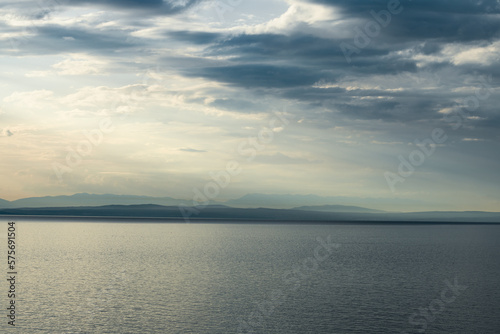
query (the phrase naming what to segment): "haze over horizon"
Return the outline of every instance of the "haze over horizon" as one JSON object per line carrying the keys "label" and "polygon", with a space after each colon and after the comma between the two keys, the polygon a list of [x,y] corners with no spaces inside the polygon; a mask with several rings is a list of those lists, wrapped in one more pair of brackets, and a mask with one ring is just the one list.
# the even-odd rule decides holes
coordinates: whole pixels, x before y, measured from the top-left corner
{"label": "haze over horizon", "polygon": [[251,194],[289,194],[352,198],[354,206],[366,199],[379,199],[394,205],[394,210],[460,210],[499,211],[500,205],[500,115],[499,110],[500,0],[471,1],[467,0],[384,0],[254,0],[178,1],[140,0],[39,1],[23,0],[0,7],[0,149],[2,153],[0,198],[10,201],[29,197],[69,195],[79,193],[136,195],[192,199],[199,192],[222,202]]}

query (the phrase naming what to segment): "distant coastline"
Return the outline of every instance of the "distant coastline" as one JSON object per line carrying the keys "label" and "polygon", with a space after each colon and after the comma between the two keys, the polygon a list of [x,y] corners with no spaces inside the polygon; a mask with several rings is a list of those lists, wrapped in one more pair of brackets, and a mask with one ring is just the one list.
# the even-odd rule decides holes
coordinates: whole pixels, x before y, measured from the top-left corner
{"label": "distant coastline", "polygon": [[[349,221],[323,220],[281,220],[277,219],[273,220],[244,219],[206,218],[195,218],[189,221],[190,224],[259,224],[282,225],[378,225],[472,225],[500,225],[500,222],[494,222],[440,221],[359,221],[355,220]],[[38,222],[65,222],[72,221],[77,222],[100,223],[120,223],[165,224],[182,224],[187,223],[181,218],[137,217],[75,216],[27,216],[23,215],[13,216],[8,216],[0,215],[5,220],[13,221]]]}
{"label": "distant coastline", "polygon": [[179,207],[173,206],[147,205],[106,205],[104,206],[66,207],[32,208],[18,208],[0,209],[0,217],[15,219],[48,220],[85,220],[92,221],[101,220],[110,221],[114,220],[127,221],[174,222],[217,222],[221,223],[228,222],[287,223],[356,224],[489,224],[500,224],[500,213],[473,211],[466,212],[452,211],[414,212],[403,213],[389,212],[334,212],[322,211],[324,207],[315,212],[312,206],[306,210],[300,209],[241,208],[234,208],[226,206],[207,206],[202,210],[198,210],[198,214],[190,216],[185,220]]}

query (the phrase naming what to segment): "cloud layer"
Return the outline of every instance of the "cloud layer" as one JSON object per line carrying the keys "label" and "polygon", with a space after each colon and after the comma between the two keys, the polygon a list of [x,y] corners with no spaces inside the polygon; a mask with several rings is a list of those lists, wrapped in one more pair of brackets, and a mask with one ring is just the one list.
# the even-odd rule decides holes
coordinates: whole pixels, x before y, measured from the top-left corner
{"label": "cloud layer", "polygon": [[[106,192],[190,198],[194,187],[204,187],[212,172],[224,169],[228,161],[237,160],[246,168],[220,195],[229,199],[248,193],[309,193],[332,196],[407,198],[420,204],[402,209],[451,208],[492,210],[500,205],[500,191],[493,185],[498,183],[499,109],[500,2],[495,0],[472,1],[460,0],[339,0],[235,1],[92,1],[23,1],[2,7],[0,24],[2,97],[0,116],[4,124],[0,144],[10,159],[1,171],[8,179],[0,197],[11,199],[24,196],[83,192]],[[447,138],[410,176],[397,183],[393,193],[384,175],[388,172],[398,175],[401,158],[408,160],[418,143],[432,137],[432,130],[442,128]],[[100,120],[110,118],[117,130],[106,135],[79,164],[66,173],[62,182],[54,175],[53,162],[64,164],[69,152],[87,137],[82,133],[99,129]],[[251,161],[237,149],[249,138],[256,138],[256,158]],[[272,139],[264,144],[258,137],[265,128],[274,128]],[[278,115],[287,119],[286,124],[269,125]]]}

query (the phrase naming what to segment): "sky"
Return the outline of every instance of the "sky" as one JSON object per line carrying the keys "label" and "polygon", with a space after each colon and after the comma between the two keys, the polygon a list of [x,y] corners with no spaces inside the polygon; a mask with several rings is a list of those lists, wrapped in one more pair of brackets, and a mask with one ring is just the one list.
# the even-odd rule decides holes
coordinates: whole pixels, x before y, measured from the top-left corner
{"label": "sky", "polygon": [[318,195],[387,200],[386,210],[473,210],[500,211],[500,125],[499,98],[500,72],[500,0],[146,0],[72,0],[0,1],[0,97],[0,198],[11,200],[27,197],[81,193],[145,195],[190,199],[199,196],[222,201],[237,198],[249,193]]}

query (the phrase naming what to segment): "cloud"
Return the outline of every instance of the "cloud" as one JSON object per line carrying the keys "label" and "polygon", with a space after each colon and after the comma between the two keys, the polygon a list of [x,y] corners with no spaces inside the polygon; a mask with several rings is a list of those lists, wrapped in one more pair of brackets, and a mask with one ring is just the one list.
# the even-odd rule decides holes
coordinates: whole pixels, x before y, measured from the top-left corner
{"label": "cloud", "polygon": [[[90,50],[95,50],[113,52],[114,50],[130,48],[136,46],[137,40],[133,41],[127,40],[122,32],[114,31],[99,32],[92,29],[80,27],[70,27],[58,25],[46,25],[38,28],[37,35],[27,46],[31,52],[35,51],[44,54],[71,52],[87,52]],[[69,36],[73,40],[68,40]]]}
{"label": "cloud", "polygon": [[182,148],[178,150],[180,151],[194,153],[204,153],[208,151],[204,150],[200,150],[191,148]]}
{"label": "cloud", "polygon": [[[405,39],[413,41],[427,39],[444,42],[482,40],[493,38],[498,35],[499,21],[496,14],[500,13],[500,6],[496,0],[475,1],[461,0],[425,0],[421,1],[400,1],[401,14],[393,15],[389,26],[383,30],[382,35],[395,41],[401,42]],[[323,4],[335,8],[341,12],[344,20],[353,19],[360,19],[366,22],[372,19],[370,11],[386,10],[389,2],[385,0],[312,0],[311,2]]]}
{"label": "cloud", "polygon": [[[248,28],[246,32],[234,34],[234,30],[224,38],[221,33],[204,35],[179,32],[178,36],[186,36],[183,42],[206,46],[203,52],[197,52],[198,66],[179,70],[186,76],[200,77],[227,85],[234,85],[257,93],[270,94],[303,103],[304,113],[320,109],[330,111],[326,113],[316,112],[315,117],[323,120],[322,126],[332,125],[336,122],[346,125],[352,120],[379,120],[387,123],[416,122],[413,126],[437,125],[443,117],[438,112],[452,107],[463,94],[453,91],[458,83],[480,75],[472,65],[491,66],[493,71],[498,71],[493,65],[497,57],[495,37],[500,30],[497,3],[493,1],[484,1],[477,4],[467,1],[450,2],[442,0],[422,3],[403,3],[403,12],[393,16],[390,25],[356,56],[352,66],[348,65],[339,46],[344,42],[353,43],[354,29],[373,19],[369,10],[379,11],[387,8],[387,1],[309,1],[317,6],[327,6],[330,10],[310,21],[310,29],[294,28],[286,30],[270,29],[266,32]],[[221,108],[250,109],[252,105],[225,98],[212,101],[213,105]],[[343,25],[351,33],[326,35],[320,27],[328,23],[334,26]],[[293,1],[289,11],[284,17],[293,17],[295,6],[304,5],[305,1]],[[371,88],[350,88],[346,82],[372,84]],[[203,64],[203,59],[219,59],[209,66]],[[303,20],[297,17],[291,21],[296,22]],[[328,88],[320,83],[330,83]]]}
{"label": "cloud", "polygon": [[475,138],[463,138],[462,141],[473,142],[483,141],[483,139]]}
{"label": "cloud", "polygon": [[3,101],[9,103],[17,103],[28,107],[33,106],[39,103],[50,101],[53,99],[54,92],[49,90],[44,89],[40,90],[29,91],[19,92],[14,92],[10,95],[4,98]]}
{"label": "cloud", "polygon": [[185,1],[177,0],[82,0],[67,0],[62,2],[64,5],[79,6],[85,6],[90,5],[110,7],[116,8],[124,10],[149,12],[149,14],[158,15],[173,15],[181,13],[191,8],[201,2],[203,0],[183,0]]}
{"label": "cloud", "polygon": [[171,31],[166,33],[166,35],[175,39],[196,44],[204,45],[208,45],[213,43],[224,36],[223,34],[219,33],[211,32],[189,31]]}
{"label": "cloud", "polygon": [[266,109],[265,106],[246,100],[237,99],[229,98],[223,98],[221,99],[215,99],[209,103],[209,105],[220,109],[225,110],[237,112],[261,112]]}
{"label": "cloud", "polygon": [[81,54],[74,54],[62,61],[51,66],[56,69],[60,75],[92,75],[105,74],[104,71],[107,65],[105,61],[87,55]]}
{"label": "cloud", "polygon": [[4,137],[10,137],[14,135],[15,134],[8,129],[3,129],[1,133],[1,136]]}
{"label": "cloud", "polygon": [[307,85],[311,85],[318,80],[318,74],[311,71],[305,68],[300,68],[288,66],[260,65],[246,64],[215,67],[207,67],[199,69],[195,71],[186,69],[184,73],[189,76],[198,77],[204,77],[213,80],[230,84],[235,84],[242,87],[249,88],[253,87],[270,88],[275,87],[280,88]]}
{"label": "cloud", "polygon": [[[92,184],[92,191],[115,184],[124,184],[123,192],[145,182],[139,189],[160,191],[156,178],[169,183],[182,173],[174,191],[188,195],[191,187],[206,180],[206,169],[218,170],[223,162],[236,158],[240,141],[255,137],[285,104],[288,124],[276,123],[274,141],[255,157],[235,192],[286,187],[287,191],[305,190],[317,193],[367,191],[386,197],[383,171],[397,166],[399,154],[406,156],[415,147],[408,145],[429,137],[432,129],[442,128],[449,138],[405,186],[405,196],[444,195],[433,186],[445,181],[457,186],[467,178],[498,178],[491,167],[479,176],[467,174],[465,162],[461,167],[455,161],[478,161],[478,156],[484,156],[484,166],[498,166],[500,69],[498,56],[500,49],[500,13],[497,1],[433,0],[401,1],[403,9],[347,62],[340,45],[346,43],[354,44],[356,34],[375,18],[369,12],[387,10],[387,0],[275,0],[241,4],[222,20],[208,3],[199,1],[70,0],[45,8],[33,9],[34,1],[13,2],[1,9],[0,38],[8,47],[2,49],[2,126],[15,134],[12,140],[28,139],[29,152],[39,152],[41,158],[59,152],[63,160],[68,137],[75,143],[82,139],[81,129],[92,130],[100,118],[130,115],[105,142],[87,162],[91,169],[75,171],[70,178],[72,190]],[[484,75],[494,77],[489,83],[491,94],[472,112],[467,112],[459,129],[454,130],[446,120],[464,110],[462,100],[474,95]],[[53,127],[34,133],[19,130],[43,122]],[[293,167],[273,172],[272,164]],[[4,140],[2,149],[9,149],[10,140]],[[34,166],[30,159],[26,154],[26,166]],[[118,172],[112,180],[106,172]],[[213,12],[194,12],[195,7]],[[499,190],[489,190],[495,199]],[[46,191],[50,185],[38,186]],[[150,170],[144,171],[145,160]]]}
{"label": "cloud", "polygon": [[52,71],[30,71],[25,74],[26,77],[31,78],[44,77],[48,76],[52,74]]}

